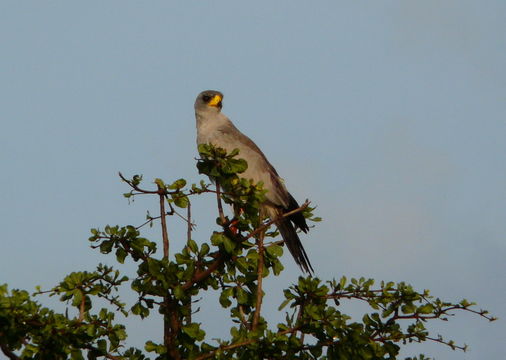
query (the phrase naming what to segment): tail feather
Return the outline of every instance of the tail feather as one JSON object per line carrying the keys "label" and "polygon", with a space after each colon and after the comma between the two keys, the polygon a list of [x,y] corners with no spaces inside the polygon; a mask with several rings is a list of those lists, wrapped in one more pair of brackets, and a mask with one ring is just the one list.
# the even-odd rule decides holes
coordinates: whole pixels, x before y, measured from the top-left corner
{"label": "tail feather", "polygon": [[281,206],[273,204],[265,204],[264,210],[270,219],[280,219],[275,223],[287,247],[295,261],[302,270],[308,273],[313,273],[314,271],[305,250],[297,233],[296,228],[301,229],[305,234],[309,229],[306,220],[301,211],[282,219],[282,215],[286,213],[297,209],[300,207],[291,194],[287,193],[288,197],[288,206]]}
{"label": "tail feather", "polygon": [[283,219],[277,223],[278,230],[280,231],[281,235],[294,259],[301,269],[308,273],[314,272],[306,252],[294,227],[290,220],[292,219]]}
{"label": "tail feather", "polygon": [[[288,217],[288,219],[291,221],[300,229],[306,234],[309,229],[306,220],[302,212],[298,212]],[[286,212],[292,211],[300,207],[296,200],[293,197],[289,192],[288,194],[289,202],[287,207]]]}

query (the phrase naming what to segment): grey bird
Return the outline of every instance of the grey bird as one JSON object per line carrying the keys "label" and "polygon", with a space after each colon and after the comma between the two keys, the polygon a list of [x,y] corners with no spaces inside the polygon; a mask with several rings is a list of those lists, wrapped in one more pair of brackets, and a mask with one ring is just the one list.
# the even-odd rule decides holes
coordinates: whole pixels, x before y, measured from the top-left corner
{"label": "grey bird", "polygon": [[281,235],[296,263],[305,271],[311,273],[313,269],[295,228],[298,228],[306,233],[309,229],[305,219],[301,212],[296,213],[284,218],[280,218],[284,214],[300,207],[298,203],[287,190],[282,179],[263,153],[253,141],[237,129],[227,116],[221,112],[223,95],[220,91],[208,90],[200,93],[195,102],[195,109],[197,132],[197,144],[210,144],[224,149],[229,153],[236,148],[240,151],[238,157],[246,160],[248,166],[246,171],[239,175],[243,178],[250,179],[255,183],[262,181],[266,190],[266,200],[261,209],[273,220],[278,219],[276,225]]}

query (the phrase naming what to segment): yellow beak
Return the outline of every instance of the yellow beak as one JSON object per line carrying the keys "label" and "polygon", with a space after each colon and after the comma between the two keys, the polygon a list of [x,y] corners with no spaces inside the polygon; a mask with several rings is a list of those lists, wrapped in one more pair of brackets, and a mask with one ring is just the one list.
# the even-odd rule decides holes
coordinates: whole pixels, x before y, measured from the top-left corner
{"label": "yellow beak", "polygon": [[215,107],[219,106],[220,102],[222,101],[222,97],[219,95],[215,95],[208,104],[209,106],[213,106]]}

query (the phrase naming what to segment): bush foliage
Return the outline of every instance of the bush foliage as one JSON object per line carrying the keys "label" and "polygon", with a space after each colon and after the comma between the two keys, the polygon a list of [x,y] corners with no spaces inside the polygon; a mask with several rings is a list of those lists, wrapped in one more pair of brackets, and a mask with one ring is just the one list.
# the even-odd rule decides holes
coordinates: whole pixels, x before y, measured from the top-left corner
{"label": "bush foliage", "polygon": [[[0,348],[4,355],[13,359],[181,359],[397,359],[401,345],[411,342],[434,341],[462,351],[465,347],[429,333],[425,324],[430,320],[445,320],[457,311],[470,312],[489,320],[495,320],[483,310],[476,310],[474,304],[464,300],[454,303],[432,297],[428,290],[418,291],[406,283],[382,282],[376,286],[372,279],[348,279],[344,276],[337,280],[324,281],[314,276],[300,276],[297,282],[284,290],[284,300],[278,310],[286,312],[285,322],[274,324],[262,316],[264,291],[261,284],[265,277],[279,275],[282,271],[283,242],[278,240],[273,221],[259,218],[259,207],[266,195],[261,184],[253,184],[239,176],[247,167],[246,162],[238,157],[237,151],[230,154],[209,146],[200,146],[199,172],[212,178],[218,186],[203,182],[189,186],[183,178],[168,184],[159,179],[155,179],[156,189],[147,190],[142,187],[142,177],[135,175],[130,180],[119,174],[131,189],[124,196],[130,199],[140,195],[153,195],[160,207],[160,216],[150,217],[140,226],[106,226],[101,230],[92,228],[90,240],[92,248],[116,258],[117,263],[132,262],[138,265],[136,274],[130,279],[111,267],[100,265],[93,271],[72,272],[52,289],[31,294],[22,290],[8,290],[7,284],[0,286]],[[228,309],[233,322],[228,339],[212,340],[206,337],[205,324],[194,321],[195,301],[211,289],[219,291],[219,306]],[[137,317],[163,316],[164,329],[159,338],[147,341],[143,349],[128,347],[125,327],[115,321],[117,312]],[[193,196],[216,196],[218,206],[217,229],[213,231],[208,242],[195,241],[192,237],[191,202]],[[177,210],[186,209],[185,220],[189,229],[184,248],[170,255],[166,217],[179,214]],[[43,306],[34,298],[43,294],[54,296],[76,309],[75,316],[58,313]],[[346,299],[367,303],[371,309],[360,319],[354,319],[340,311],[340,302]],[[141,235],[142,227],[161,223],[162,247]],[[127,283],[137,295],[137,301],[127,306],[118,296],[118,287]],[[233,219],[224,216],[221,201],[243,210]],[[306,201],[298,210],[309,220],[318,221],[312,214],[313,210]],[[98,298],[110,304],[109,308],[98,308]],[[426,359],[423,354],[411,359]]]}

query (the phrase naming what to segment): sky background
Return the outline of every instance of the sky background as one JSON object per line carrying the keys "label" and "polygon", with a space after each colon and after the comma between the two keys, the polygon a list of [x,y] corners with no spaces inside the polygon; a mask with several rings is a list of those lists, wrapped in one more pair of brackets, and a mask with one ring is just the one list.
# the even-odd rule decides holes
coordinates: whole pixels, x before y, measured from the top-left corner
{"label": "sky background", "polygon": [[[381,280],[405,281],[448,301],[472,300],[502,319],[493,323],[462,312],[448,322],[429,325],[434,331],[471,347],[465,354],[438,344],[409,345],[402,350],[403,357],[423,352],[438,359],[504,359],[506,308],[506,2],[453,0],[352,2],[334,1],[307,1],[246,2],[90,1],[83,3],[60,1],[0,1],[0,226],[1,230],[0,283],[32,291],[36,285],[51,287],[73,270],[92,270],[100,262],[114,265],[114,260],[88,248],[89,228],[113,224],[141,224],[147,210],[156,213],[156,199],[140,199],[129,205],[121,193],[129,191],[116,174],[143,174],[148,186],[154,178],[200,180],[196,167],[194,100],[199,91],[216,88],[225,94],[223,111],[263,149],[299,202],[309,197],[323,221],[302,240],[318,276],[323,279],[366,276]],[[277,311],[284,289],[301,274],[288,254],[284,254],[285,273],[266,282],[269,293],[264,306],[268,316],[281,321],[285,315]],[[214,197],[195,198],[192,209],[198,228],[193,237],[201,244],[215,227]],[[212,337],[229,335],[215,295],[209,296],[198,318]],[[141,347],[147,338],[161,339],[161,319],[142,321],[129,317],[130,345]],[[172,217],[169,222],[172,249],[179,249],[185,241],[185,224]],[[344,309],[360,317],[362,308],[347,304]],[[130,276],[136,267],[128,263],[119,268]],[[131,306],[134,299],[126,288],[123,293]],[[58,307],[52,299],[40,298],[44,304]],[[145,233],[159,242],[157,231]]]}

